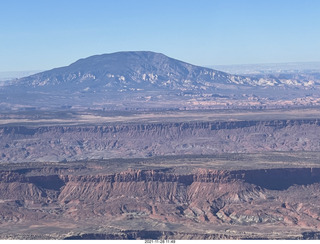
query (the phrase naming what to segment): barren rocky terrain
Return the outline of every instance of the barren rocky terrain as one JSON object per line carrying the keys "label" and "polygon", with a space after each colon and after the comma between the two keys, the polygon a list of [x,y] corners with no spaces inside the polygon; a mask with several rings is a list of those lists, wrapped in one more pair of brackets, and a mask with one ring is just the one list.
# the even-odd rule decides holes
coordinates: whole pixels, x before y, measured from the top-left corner
{"label": "barren rocky terrain", "polygon": [[[189,113],[164,113],[156,115],[143,113],[120,117],[118,122],[116,117],[88,114],[82,117],[85,121],[77,121],[77,117],[61,120],[51,120],[47,118],[47,126],[44,119],[38,119],[33,116],[28,119],[12,115],[1,120],[0,131],[1,138],[0,145],[1,151],[0,158],[1,162],[53,162],[113,158],[132,158],[171,155],[207,155],[219,153],[247,153],[269,151],[320,151],[320,142],[318,136],[320,132],[320,121],[315,110],[306,111],[296,110],[296,118],[293,111],[267,112],[263,115],[259,112],[229,113],[220,113],[213,111],[208,111],[198,114],[193,112]],[[26,121],[24,125],[21,121]]]}
{"label": "barren rocky terrain", "polygon": [[320,224],[319,214],[320,172],[319,111],[312,109],[299,110],[239,111],[168,111],[148,113],[113,113],[97,111],[77,112],[29,112],[3,113],[0,120],[1,127],[0,202],[0,238],[5,239],[318,239]]}
{"label": "barren rocky terrain", "polygon": [[[275,153],[267,154],[230,155],[205,157],[190,157],[160,158],[133,160],[102,160],[67,163],[25,164],[17,164],[10,171],[3,165],[1,171],[0,198],[1,238],[29,239],[174,239],[315,239],[320,226],[319,213],[320,166],[318,161],[319,153],[306,154]],[[309,159],[300,161],[297,167],[288,167],[292,160],[304,157]],[[239,169],[230,170],[229,163]]]}

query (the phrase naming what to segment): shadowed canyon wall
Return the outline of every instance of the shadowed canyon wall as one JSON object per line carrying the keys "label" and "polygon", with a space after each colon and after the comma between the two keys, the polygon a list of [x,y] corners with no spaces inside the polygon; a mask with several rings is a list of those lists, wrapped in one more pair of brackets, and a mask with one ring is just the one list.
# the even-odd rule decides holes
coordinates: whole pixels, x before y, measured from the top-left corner
{"label": "shadowed canyon wall", "polygon": [[[114,174],[102,175],[63,174],[59,175],[34,176],[15,171],[1,171],[0,191],[1,209],[0,217],[1,221],[11,221],[15,222],[27,218],[37,218],[42,215],[49,219],[62,215],[68,218],[82,219],[91,216],[142,215],[165,221],[176,222],[185,221],[190,222],[211,222],[219,224],[257,224],[276,223],[280,225],[305,226],[320,227],[320,219],[311,217],[318,214],[320,210],[319,198],[320,194],[320,168],[290,168],[286,169],[248,170],[227,171],[223,170],[208,170],[200,169],[191,174],[180,175],[160,170],[130,170]],[[58,208],[62,210],[55,212],[51,210]]]}

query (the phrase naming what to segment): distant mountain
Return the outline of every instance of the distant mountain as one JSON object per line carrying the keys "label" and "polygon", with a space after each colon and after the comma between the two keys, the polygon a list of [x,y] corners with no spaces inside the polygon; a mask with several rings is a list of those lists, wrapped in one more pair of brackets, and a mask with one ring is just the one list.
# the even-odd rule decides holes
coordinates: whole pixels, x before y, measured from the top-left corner
{"label": "distant mountain", "polygon": [[144,51],[137,52],[120,52],[93,56],[79,60],[68,66],[54,69],[18,79],[13,82],[0,85],[0,110],[13,109],[72,108],[80,109],[87,108],[115,110],[138,109],[164,109],[235,108],[272,108],[294,106],[320,106],[320,82],[317,78],[317,74],[297,74],[284,75],[280,74],[272,75],[250,75],[246,76],[234,75],[208,68],[197,66],[171,58],[159,53]]}
{"label": "distant mountain", "polygon": [[137,90],[171,89],[169,90],[205,90],[218,87],[242,84],[246,85],[255,83],[249,78],[240,76],[232,75],[208,68],[201,67],[193,65],[171,58],[159,53],[144,51],[136,52],[120,52],[109,54],[98,55],[79,60],[68,66],[54,69],[26,77],[19,80],[17,84],[32,87],[50,87],[55,86],[72,87],[73,91],[81,89],[97,89],[111,91]]}

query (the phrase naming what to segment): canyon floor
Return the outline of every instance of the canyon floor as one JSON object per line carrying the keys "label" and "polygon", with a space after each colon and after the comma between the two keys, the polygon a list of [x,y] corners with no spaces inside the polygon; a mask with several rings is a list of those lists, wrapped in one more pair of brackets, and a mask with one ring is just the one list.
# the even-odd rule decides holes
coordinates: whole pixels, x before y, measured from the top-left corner
{"label": "canyon floor", "polygon": [[246,110],[126,112],[91,111],[82,112],[46,111],[2,112],[0,119],[0,228],[0,239],[320,239],[320,141],[318,137],[320,130],[320,109],[302,109],[254,111]]}

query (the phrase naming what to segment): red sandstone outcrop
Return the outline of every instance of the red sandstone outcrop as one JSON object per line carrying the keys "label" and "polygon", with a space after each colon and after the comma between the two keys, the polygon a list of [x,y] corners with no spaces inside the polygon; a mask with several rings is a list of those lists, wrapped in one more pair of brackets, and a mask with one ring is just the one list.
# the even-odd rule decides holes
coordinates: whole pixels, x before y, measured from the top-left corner
{"label": "red sandstone outcrop", "polygon": [[[216,226],[226,225],[235,226],[254,226],[258,228],[282,226],[297,229],[305,228],[312,231],[320,228],[320,219],[318,214],[320,210],[319,198],[320,192],[320,169],[291,168],[291,169],[245,170],[230,171],[224,170],[209,170],[201,169],[193,173],[181,175],[165,170],[133,170],[112,174],[91,175],[85,174],[67,174],[40,176],[34,176],[30,172],[26,174],[21,171],[1,171],[0,192],[0,222],[4,224],[10,222],[15,223],[34,220],[41,218],[49,222],[60,218],[73,219],[77,221],[102,217],[109,219],[142,216],[146,219],[188,225],[203,223]],[[275,189],[274,181],[277,181],[277,189]]]}

